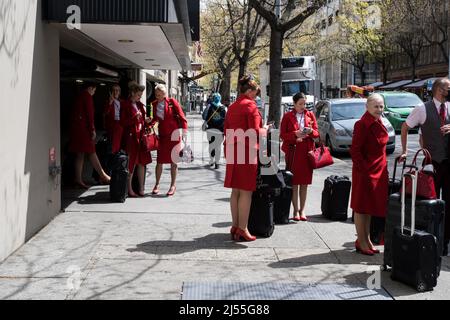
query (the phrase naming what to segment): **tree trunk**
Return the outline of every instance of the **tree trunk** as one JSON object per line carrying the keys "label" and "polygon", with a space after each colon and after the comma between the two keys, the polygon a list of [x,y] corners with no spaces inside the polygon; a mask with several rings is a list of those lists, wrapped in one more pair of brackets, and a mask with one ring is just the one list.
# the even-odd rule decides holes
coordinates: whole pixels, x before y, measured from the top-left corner
{"label": "tree trunk", "polygon": [[277,128],[279,128],[281,117],[284,112],[281,105],[282,99],[282,67],[281,63],[282,55],[282,49],[284,34],[279,30],[272,28],[271,32],[270,51],[270,89],[269,112],[269,121],[274,121]]}
{"label": "tree trunk", "polygon": [[416,59],[414,58],[411,59],[412,69],[412,80],[414,81],[416,79],[417,63]]}
{"label": "tree trunk", "polygon": [[223,104],[228,106],[230,103],[231,80],[231,73],[232,68],[227,68],[224,73],[223,76],[220,86],[219,93],[221,94],[222,98],[222,102]]}
{"label": "tree trunk", "polygon": [[[244,59],[241,59],[243,60],[239,62],[239,71],[238,80],[242,79],[246,74],[248,61]],[[237,85],[236,92],[239,92],[239,82]]]}

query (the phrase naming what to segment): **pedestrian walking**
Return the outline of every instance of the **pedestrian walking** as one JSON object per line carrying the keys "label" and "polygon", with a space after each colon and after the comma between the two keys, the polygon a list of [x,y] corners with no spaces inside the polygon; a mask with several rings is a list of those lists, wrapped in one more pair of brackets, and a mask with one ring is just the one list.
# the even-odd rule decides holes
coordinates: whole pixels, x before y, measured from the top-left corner
{"label": "pedestrian walking", "polygon": [[[450,140],[449,136],[450,130],[450,105],[448,101],[450,88],[450,80],[447,78],[440,78],[435,81],[433,85],[433,100],[427,102],[415,107],[403,125],[401,134],[402,138],[402,154],[401,158],[404,162],[407,157],[407,148],[408,134],[409,130],[419,126],[421,135],[420,140],[422,146],[429,151],[432,157],[435,173],[435,186],[437,195],[442,194],[442,199],[448,204],[450,203],[450,150],[449,146]],[[444,256],[448,255],[448,247],[450,239],[450,204],[446,206],[444,244]]]}
{"label": "pedestrian walking", "polygon": [[[158,122],[159,146],[157,157],[156,174],[156,182],[152,194],[156,195],[160,192],[159,188],[164,164],[171,164],[171,184],[166,196],[171,196],[175,195],[176,189],[176,182],[178,170],[177,158],[172,155],[179,155],[181,148],[181,139],[186,142],[188,129],[188,123],[185,115],[178,101],[172,98],[168,98],[166,86],[158,84],[155,89],[156,101],[152,103],[153,109],[153,118],[150,124],[151,128]],[[180,128],[182,132],[180,135]]]}
{"label": "pedestrian walking", "polygon": [[83,182],[82,175],[85,155],[87,155],[93,167],[99,175],[101,183],[105,184],[109,184],[111,179],[104,171],[97,156],[95,145],[97,136],[94,121],[94,104],[93,97],[95,94],[97,86],[95,83],[89,82],[83,86],[83,90],[76,100],[74,107],[72,111],[70,137],[70,144],[69,151],[76,154],[75,165],[75,182],[76,186],[86,189],[90,187]]}
{"label": "pedestrian walking", "polygon": [[389,179],[387,165],[386,145],[389,139],[387,130],[384,125],[381,118],[385,107],[383,97],[378,94],[372,94],[367,100],[367,111],[359,121],[355,124],[351,149],[350,151],[353,163],[353,172],[352,170],[353,182],[351,206],[355,213],[354,219],[357,235],[357,239],[355,245],[357,252],[367,255],[373,255],[379,252],[370,240],[370,233],[371,217],[379,217],[384,218],[387,212],[388,196],[388,185]]}
{"label": "pedestrian walking", "polygon": [[293,176],[293,192],[292,201],[294,209],[293,221],[307,221],[307,217],[305,210],[307,196],[308,186],[312,184],[313,174],[313,170],[308,159],[308,153],[314,149],[315,145],[314,139],[319,137],[318,127],[315,115],[306,109],[306,96],[302,93],[298,93],[293,97],[294,105],[294,109],[285,114],[282,120],[280,131],[280,136],[283,141],[282,150],[286,156],[288,170],[292,172]]}
{"label": "pedestrian walking", "polygon": [[205,121],[208,143],[209,141],[209,150],[210,160],[209,165],[215,167],[215,169],[219,169],[223,140],[224,142],[224,124],[226,116],[227,111],[225,106],[221,102],[221,96],[219,93],[215,93],[212,97],[210,104],[208,107]]}

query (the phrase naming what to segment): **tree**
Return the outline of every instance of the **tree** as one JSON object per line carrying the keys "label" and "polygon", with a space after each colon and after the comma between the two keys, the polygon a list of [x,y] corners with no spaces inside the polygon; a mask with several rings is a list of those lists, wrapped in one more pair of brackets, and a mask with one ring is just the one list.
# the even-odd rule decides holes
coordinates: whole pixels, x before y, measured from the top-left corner
{"label": "tree", "polygon": [[[241,1],[237,0],[226,0],[227,10],[229,16],[232,21],[229,28],[231,32],[233,41],[232,40],[233,51],[239,64],[239,70],[238,79],[241,79],[247,72],[248,65],[260,52],[269,45],[264,40],[260,41],[267,29],[268,23],[249,6],[248,0]],[[257,46],[258,41],[263,43]]]}
{"label": "tree", "polygon": [[[249,5],[255,9],[257,13],[263,17],[268,23],[271,29],[270,44],[270,81],[271,85],[269,105],[269,121],[274,121],[277,126],[279,126],[282,112],[281,108],[282,92],[281,63],[283,48],[283,42],[288,31],[302,24],[318,10],[328,2],[326,0],[302,1],[288,0],[280,1],[282,0],[267,1],[249,0]],[[275,14],[275,9],[279,9],[279,15]]]}

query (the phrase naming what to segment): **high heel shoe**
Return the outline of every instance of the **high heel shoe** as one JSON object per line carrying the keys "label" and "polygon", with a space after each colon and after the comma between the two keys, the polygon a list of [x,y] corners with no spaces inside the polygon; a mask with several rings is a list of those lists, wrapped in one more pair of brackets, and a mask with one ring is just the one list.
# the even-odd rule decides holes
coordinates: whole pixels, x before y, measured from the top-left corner
{"label": "high heel shoe", "polygon": [[355,242],[355,246],[356,252],[363,254],[363,255],[372,256],[374,255],[374,252],[373,251],[369,249],[367,250],[363,250],[360,246],[358,240]]}
{"label": "high heel shoe", "polygon": [[230,233],[233,241],[235,239],[235,235],[238,228],[239,227],[232,226],[230,230]]}
{"label": "high heel shoe", "polygon": [[174,196],[176,191],[176,186],[172,186],[167,194],[167,196]]}
{"label": "high heel shoe", "polygon": [[152,192],[152,195],[158,195],[160,191],[158,187],[159,187],[159,185],[155,185]]}
{"label": "high heel shoe", "polygon": [[247,233],[243,230],[239,228],[237,228],[235,235],[235,239],[236,241],[240,241],[251,242],[256,240],[257,238],[249,233]]}

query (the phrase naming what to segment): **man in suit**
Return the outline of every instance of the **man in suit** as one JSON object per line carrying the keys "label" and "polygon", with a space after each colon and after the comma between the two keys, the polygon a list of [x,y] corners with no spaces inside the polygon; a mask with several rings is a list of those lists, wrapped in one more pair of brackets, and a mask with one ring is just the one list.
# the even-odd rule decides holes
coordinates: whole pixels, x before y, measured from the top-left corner
{"label": "man in suit", "polygon": [[450,105],[448,101],[450,88],[450,80],[447,78],[440,78],[435,81],[433,85],[433,100],[420,105],[415,108],[407,119],[402,128],[401,138],[403,151],[401,157],[403,161],[407,158],[407,143],[408,131],[413,128],[419,126],[421,130],[421,145],[431,153],[433,164],[436,171],[435,180],[436,193],[439,195],[442,190],[442,198],[446,203],[445,231],[444,240],[444,256],[448,255],[448,246],[450,238],[450,159],[449,155],[450,113]]}

